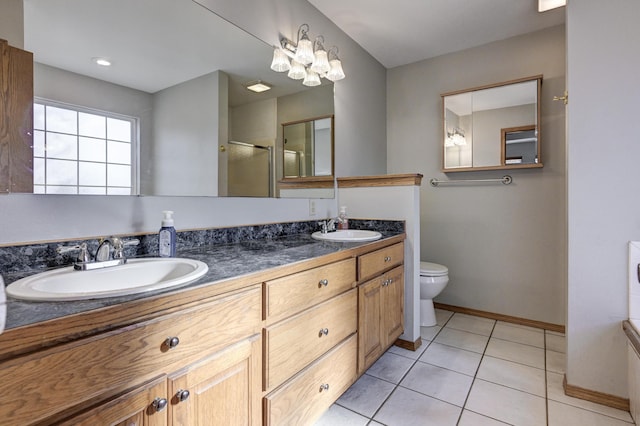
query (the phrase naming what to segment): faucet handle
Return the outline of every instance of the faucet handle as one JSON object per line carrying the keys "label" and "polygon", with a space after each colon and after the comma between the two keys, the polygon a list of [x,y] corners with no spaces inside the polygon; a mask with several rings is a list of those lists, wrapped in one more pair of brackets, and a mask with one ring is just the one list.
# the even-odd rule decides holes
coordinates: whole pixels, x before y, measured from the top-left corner
{"label": "faucet handle", "polygon": [[87,263],[91,261],[91,257],[88,250],[86,242],[81,244],[72,246],[63,246],[59,245],[56,249],[57,254],[63,254],[72,251],[79,251],[76,261],[82,263]]}

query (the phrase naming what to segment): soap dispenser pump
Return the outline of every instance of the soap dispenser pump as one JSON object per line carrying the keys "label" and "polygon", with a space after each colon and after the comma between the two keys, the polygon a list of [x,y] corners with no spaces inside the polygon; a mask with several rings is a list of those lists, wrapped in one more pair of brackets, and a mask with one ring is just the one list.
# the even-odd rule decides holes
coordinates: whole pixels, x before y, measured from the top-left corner
{"label": "soap dispenser pump", "polygon": [[159,232],[159,257],[175,257],[176,253],[176,232],[174,226],[173,211],[162,211],[163,215],[162,226]]}

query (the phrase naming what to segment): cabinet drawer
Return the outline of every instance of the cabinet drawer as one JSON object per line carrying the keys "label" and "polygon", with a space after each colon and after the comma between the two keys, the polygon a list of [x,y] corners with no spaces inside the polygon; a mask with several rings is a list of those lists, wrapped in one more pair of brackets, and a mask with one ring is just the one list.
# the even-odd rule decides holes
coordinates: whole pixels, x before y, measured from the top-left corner
{"label": "cabinet drawer", "polygon": [[357,323],[357,290],[353,289],[302,313],[265,329],[265,358],[264,391],[271,389],[277,386],[309,364],[348,336],[356,331]]}
{"label": "cabinet drawer", "polygon": [[[199,306],[106,333],[62,345],[40,352],[17,358],[0,365],[0,395],[14,395],[0,404],[0,418],[12,424],[29,424],[93,399],[92,403],[136,384],[131,382],[132,377],[141,381],[161,373],[172,371],[198,359],[201,354],[259,332],[261,324],[261,292],[258,285],[249,290],[216,299]],[[171,350],[166,343],[167,339],[173,337],[180,339],[178,345]]]}
{"label": "cabinet drawer", "polygon": [[319,267],[270,281],[265,283],[265,319],[272,323],[287,316],[297,313],[316,304],[329,299],[355,286],[356,276],[355,259],[347,259],[342,261]]}
{"label": "cabinet drawer", "polygon": [[404,243],[398,243],[393,245],[389,246],[361,256],[358,259],[358,281],[362,281],[372,277],[399,264],[403,263],[404,255]]}
{"label": "cabinet drawer", "polygon": [[265,425],[271,426],[282,425],[294,425],[311,424],[329,408],[356,379],[357,336],[354,334],[286,383],[281,387],[264,398]]}

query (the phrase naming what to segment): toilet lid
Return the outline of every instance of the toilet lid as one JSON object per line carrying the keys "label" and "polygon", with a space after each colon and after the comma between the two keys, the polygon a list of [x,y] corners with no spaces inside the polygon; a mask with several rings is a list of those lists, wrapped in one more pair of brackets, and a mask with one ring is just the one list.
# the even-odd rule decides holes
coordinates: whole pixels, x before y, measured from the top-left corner
{"label": "toilet lid", "polygon": [[430,277],[438,276],[443,276],[448,274],[448,267],[436,263],[426,262],[420,262],[420,276],[432,276]]}

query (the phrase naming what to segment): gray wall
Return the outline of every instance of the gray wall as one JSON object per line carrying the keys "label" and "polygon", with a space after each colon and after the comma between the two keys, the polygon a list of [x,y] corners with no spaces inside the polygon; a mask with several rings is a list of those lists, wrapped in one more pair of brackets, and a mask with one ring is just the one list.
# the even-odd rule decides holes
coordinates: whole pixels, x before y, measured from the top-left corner
{"label": "gray wall", "polygon": [[627,374],[625,339],[620,322],[628,317],[627,254],[627,241],[640,239],[640,200],[638,196],[640,145],[638,134],[633,130],[622,137],[614,129],[633,129],[640,115],[640,85],[638,81],[639,58],[638,53],[640,3],[636,0],[620,0],[615,2],[571,1],[567,10],[568,91],[570,96],[567,110],[568,156],[568,295],[567,382],[571,385],[620,396],[627,396]]}
{"label": "gray wall", "polygon": [[[552,96],[561,94],[565,87],[565,28],[561,26],[543,31],[509,39],[389,70],[387,82],[388,173],[420,172],[426,177],[421,189],[421,259],[441,263],[449,267],[450,283],[436,300],[443,303],[560,324],[565,324],[566,264],[564,106],[551,101]],[[442,128],[441,93],[529,76],[544,74],[542,90],[542,149],[543,169],[500,172],[441,173],[442,143]],[[509,186],[499,184],[431,187],[428,183],[429,178],[449,179],[495,178],[509,173],[515,181]]]}

